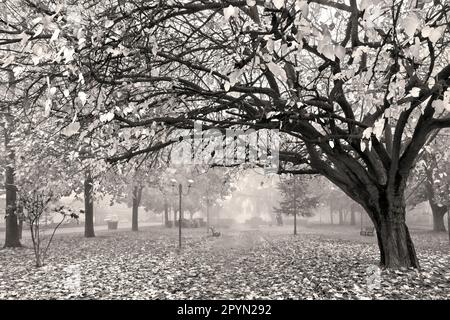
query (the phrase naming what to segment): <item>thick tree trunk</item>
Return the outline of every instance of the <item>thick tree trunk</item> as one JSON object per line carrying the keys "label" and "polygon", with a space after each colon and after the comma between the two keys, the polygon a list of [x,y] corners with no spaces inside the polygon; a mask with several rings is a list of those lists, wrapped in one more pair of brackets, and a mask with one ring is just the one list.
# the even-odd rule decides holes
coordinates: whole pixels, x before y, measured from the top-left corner
{"label": "thick tree trunk", "polygon": [[330,223],[333,224],[334,224],[333,217],[333,212],[330,206],[330,212],[329,210],[330,216]]}
{"label": "thick tree trunk", "polygon": [[381,266],[388,268],[413,267],[418,269],[419,264],[410,234],[405,222],[391,222],[385,221],[380,223],[379,227],[377,229],[378,242],[380,251],[380,262]]}
{"label": "thick tree trunk", "polygon": [[354,210],[353,212],[352,210],[351,215],[350,225],[355,226],[356,224],[356,214]]}
{"label": "thick tree trunk", "polygon": [[445,232],[446,230],[444,221],[444,217],[447,211],[447,207],[445,206],[440,207],[432,200],[434,199],[429,199],[429,203],[432,211],[433,221],[433,231],[440,232]]}
{"label": "thick tree trunk", "polygon": [[133,194],[132,213],[132,231],[138,231],[138,212],[141,200],[142,194],[142,187],[138,186],[135,186],[133,190]]}
{"label": "thick tree trunk", "polygon": [[298,214],[294,213],[294,235],[297,235],[297,215]]}
{"label": "thick tree trunk", "polygon": [[[13,148],[10,143],[14,129],[14,119],[11,113],[10,107],[6,106],[3,111],[5,116],[5,123],[3,128],[4,136],[4,145],[5,149],[4,158],[6,166],[5,171],[5,175],[6,207],[5,214],[6,212],[5,223],[5,242],[4,247],[21,247],[17,210],[16,206],[17,194],[17,189],[15,183],[15,153]],[[15,92],[15,77],[13,71],[8,72],[9,87],[6,94],[14,96]]]}
{"label": "thick tree trunk", "polygon": [[351,215],[350,220],[351,218],[350,223],[353,226],[357,225],[356,224],[356,213],[352,205],[351,210]]}
{"label": "thick tree trunk", "polygon": [[94,226],[94,211],[93,204],[94,206],[93,199],[93,179],[89,171],[84,182],[84,193],[85,215],[85,237],[95,237]]}
{"label": "thick tree trunk", "polygon": [[419,268],[419,264],[411,237],[405,221],[405,203],[403,197],[398,197],[386,196],[380,206],[382,211],[374,215],[372,214],[376,230],[380,254],[380,264],[382,267],[391,268],[410,267]]}
{"label": "thick tree trunk", "polygon": [[8,127],[4,127],[4,132],[5,158],[7,166],[6,165],[5,171],[6,207],[5,243],[4,247],[21,247],[20,236],[16,204],[17,192],[14,175],[15,175],[14,165],[15,161],[15,154],[9,143],[10,143],[10,134],[12,125],[12,121],[10,117],[8,117]]}
{"label": "thick tree trunk", "polygon": [[340,209],[339,212],[339,225],[343,225],[344,223],[344,215],[342,209]]}
{"label": "thick tree trunk", "polygon": [[447,228],[449,236],[449,242],[450,240],[450,210],[448,210],[447,215]]}
{"label": "thick tree trunk", "polygon": [[10,166],[5,169],[5,178],[6,200],[6,222],[5,238],[5,242],[4,247],[21,247],[20,238],[20,234],[17,214],[16,213],[16,187],[14,183],[14,169]]}
{"label": "thick tree trunk", "polygon": [[139,205],[137,199],[133,198],[132,211],[132,231],[138,231],[138,209]]}
{"label": "thick tree trunk", "polygon": [[209,200],[207,200],[206,209],[206,233],[208,234],[210,226],[210,207]]}
{"label": "thick tree trunk", "polygon": [[164,200],[164,222],[166,227],[170,226],[169,225],[169,209],[168,205],[167,200]]}
{"label": "thick tree trunk", "polygon": [[425,185],[427,198],[432,211],[433,221],[433,231],[440,232],[446,232],[444,221],[444,217],[447,210],[446,206],[438,206],[434,199],[435,195],[433,184],[433,173],[431,168],[426,171],[427,176],[427,180]]}
{"label": "thick tree trunk", "polygon": [[18,225],[19,231],[19,239],[22,239],[23,229],[23,220],[21,219],[19,219],[19,227]]}

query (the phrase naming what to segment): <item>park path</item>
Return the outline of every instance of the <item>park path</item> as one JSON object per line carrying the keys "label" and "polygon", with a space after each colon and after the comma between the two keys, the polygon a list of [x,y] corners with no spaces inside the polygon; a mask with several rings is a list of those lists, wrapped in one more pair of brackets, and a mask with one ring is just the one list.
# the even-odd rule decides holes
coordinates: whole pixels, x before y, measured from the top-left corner
{"label": "park path", "polygon": [[[278,248],[273,240],[280,236],[293,236],[293,226],[288,225],[280,227],[268,227],[252,228],[243,226],[235,229],[219,229],[222,233],[221,237],[211,242],[211,245],[219,249],[236,249],[245,250],[260,245],[277,250],[283,251],[285,248]],[[307,235],[322,240],[336,240],[347,241],[353,243],[370,244],[377,245],[377,236],[360,236],[360,226],[316,224],[310,224],[307,226],[298,226],[298,238]],[[438,234],[434,233],[427,229],[420,226],[410,226],[409,228],[414,241],[418,249],[434,248],[440,248],[445,251],[448,250],[448,236],[446,233]]]}
{"label": "park path", "polygon": [[239,227],[227,229],[221,229],[221,236],[209,242],[210,246],[216,249],[224,251],[231,250],[245,251],[260,246],[269,247],[273,247],[273,237],[287,234],[285,229],[272,227],[268,228],[255,228],[244,226],[239,226]]}

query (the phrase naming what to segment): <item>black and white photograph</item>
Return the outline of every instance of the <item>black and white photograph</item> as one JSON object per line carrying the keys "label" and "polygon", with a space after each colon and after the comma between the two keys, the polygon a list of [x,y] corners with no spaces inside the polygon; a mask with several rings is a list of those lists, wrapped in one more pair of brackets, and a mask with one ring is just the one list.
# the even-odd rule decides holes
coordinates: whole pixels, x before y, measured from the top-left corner
{"label": "black and white photograph", "polygon": [[142,300],[156,308],[159,303],[168,303],[162,313],[173,319],[234,318],[267,319],[281,311],[279,303],[315,300],[385,300],[450,300],[450,0],[0,0],[0,302],[7,300]]}

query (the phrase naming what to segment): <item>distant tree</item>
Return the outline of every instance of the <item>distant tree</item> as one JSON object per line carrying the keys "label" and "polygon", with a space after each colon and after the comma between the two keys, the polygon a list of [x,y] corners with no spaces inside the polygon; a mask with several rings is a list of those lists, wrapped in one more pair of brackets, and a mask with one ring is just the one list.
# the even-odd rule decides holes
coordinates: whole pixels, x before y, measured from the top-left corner
{"label": "distant tree", "polygon": [[240,178],[233,184],[232,197],[232,201],[228,202],[226,206],[228,211],[231,212],[249,214],[253,217],[258,218],[261,220],[273,215],[273,210],[274,204],[277,204],[280,196],[276,190],[279,179],[278,175],[267,175],[259,168],[253,168],[250,166],[243,166],[244,170],[240,170],[235,174]]}
{"label": "distant tree", "polygon": [[114,201],[125,203],[132,208],[132,231],[138,231],[139,211],[139,206],[144,206],[146,211],[152,210],[157,213],[163,212],[164,207],[161,203],[161,199],[166,199],[167,197],[161,187],[163,182],[163,174],[167,168],[167,154],[155,153],[151,157],[147,157],[142,161],[131,161],[125,164],[121,163],[117,163],[111,168],[111,172],[104,179],[108,186],[105,191],[113,195]]}
{"label": "distant tree", "polygon": [[[147,186],[142,189],[141,204],[146,211],[151,211],[155,213],[162,213],[168,212],[170,204],[169,202],[168,195],[164,194],[161,190],[157,184],[153,186]],[[165,222],[169,220],[168,214],[165,218]]]}
{"label": "distant tree", "polygon": [[94,201],[93,197],[94,187],[94,181],[91,173],[88,169],[86,172],[84,183],[84,200],[85,226],[84,237],[95,237],[94,224]]}
{"label": "distant tree", "polygon": [[202,172],[193,176],[195,185],[189,198],[189,203],[192,209],[192,212],[197,209],[203,211],[206,218],[207,231],[209,227],[211,219],[211,209],[217,205],[227,197],[229,196],[234,189],[233,184],[234,178],[230,170],[223,168],[210,168]]}
{"label": "distant tree", "polygon": [[[169,168],[164,172],[159,189],[169,203],[175,203],[174,194],[170,182],[173,178],[179,183],[186,185],[188,180],[194,180],[188,196],[183,197],[183,212],[188,211],[192,218],[196,212],[203,212],[209,225],[209,216],[211,208],[227,197],[234,189],[233,185],[234,177],[231,169],[227,168],[211,168],[201,165],[190,165],[192,166],[175,167]],[[178,206],[174,204],[173,208],[177,210]]]}
{"label": "distant tree", "polygon": [[329,191],[328,191],[326,196],[324,200],[325,200],[329,208],[330,220],[331,224],[335,223],[334,222],[334,213],[337,212],[339,216],[339,224],[342,225],[345,223],[345,217],[350,208],[350,204],[351,200],[341,190],[334,187],[330,184],[328,184]]}
{"label": "distant tree", "polygon": [[294,218],[294,235],[297,235],[297,216],[299,215],[309,217],[313,215],[311,209],[316,208],[320,202],[320,196],[314,195],[310,190],[308,185],[311,181],[312,178],[307,176],[290,176],[286,177],[281,177],[277,187],[281,194],[282,198],[279,203],[279,207],[274,208],[274,212],[288,215],[292,215]]}
{"label": "distant tree", "polygon": [[449,191],[450,177],[450,152],[444,143],[448,137],[443,131],[441,134],[437,135],[435,139],[422,149],[419,160],[414,169],[414,174],[409,178],[407,197],[408,205],[413,207],[425,201],[429,203],[432,212],[433,220],[433,230],[439,232],[445,232],[444,216],[449,211],[450,195]]}

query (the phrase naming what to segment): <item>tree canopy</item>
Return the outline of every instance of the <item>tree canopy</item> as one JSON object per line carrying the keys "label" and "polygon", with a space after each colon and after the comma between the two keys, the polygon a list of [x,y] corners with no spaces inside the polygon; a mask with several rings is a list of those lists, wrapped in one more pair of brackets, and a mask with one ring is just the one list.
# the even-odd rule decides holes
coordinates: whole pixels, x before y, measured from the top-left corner
{"label": "tree canopy", "polygon": [[[70,1],[63,5],[50,0],[41,2],[15,0],[2,3],[3,15],[0,43],[2,72],[11,75],[6,83],[16,87],[14,100],[18,120],[42,124],[50,122],[54,131],[76,140],[78,144],[88,143],[96,159],[99,170],[112,163],[143,156],[174,144],[184,138],[196,137],[195,124],[223,133],[226,129],[267,130],[280,136],[278,172],[303,173],[318,173],[325,176],[365,209],[374,223],[378,236],[382,265],[387,267],[420,266],[405,221],[405,194],[406,183],[420,151],[436,131],[450,126],[450,74],[447,18],[450,8],[445,1],[412,0],[342,1],[327,0],[167,1]],[[224,144],[215,142],[215,150],[221,149]],[[256,158],[256,165],[266,165]]]}

